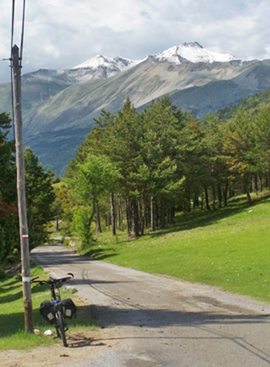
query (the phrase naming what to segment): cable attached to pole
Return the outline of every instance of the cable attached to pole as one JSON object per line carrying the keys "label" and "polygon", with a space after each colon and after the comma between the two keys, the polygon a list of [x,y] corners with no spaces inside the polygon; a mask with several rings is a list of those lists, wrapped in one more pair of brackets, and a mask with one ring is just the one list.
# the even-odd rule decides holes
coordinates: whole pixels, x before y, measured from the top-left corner
{"label": "cable attached to pole", "polygon": [[[24,43],[24,36],[25,24],[26,4],[26,0],[23,0],[22,12],[21,29],[20,48],[19,61],[20,59],[20,66],[22,66],[23,49]],[[14,42],[15,24],[15,18],[16,8],[16,4],[15,0],[12,0],[12,11],[11,30],[11,51],[10,55],[12,55],[12,47],[14,46]]]}
{"label": "cable attached to pole", "polygon": [[11,29],[11,36],[10,55],[10,65],[11,83],[11,97],[12,113],[11,111],[12,117],[12,125],[13,135],[14,145],[15,143],[15,133],[14,114],[14,92],[13,77],[12,72],[13,74],[13,67],[12,50],[14,39],[14,35],[15,17],[15,0],[12,0],[12,10]]}
{"label": "cable attached to pole", "polygon": [[13,76],[13,72],[12,67],[13,69],[12,63],[12,59],[11,62],[10,67],[11,83],[11,102],[12,110],[11,114],[12,122],[12,128],[14,144],[15,144],[15,130],[14,113],[14,89]]}
{"label": "cable attached to pole", "polygon": [[[14,90],[12,73],[13,67],[12,53],[12,49],[14,45],[15,22],[16,6],[16,1],[12,0],[12,8],[11,29],[11,37],[10,58],[11,78],[11,93],[12,113],[13,137],[15,138],[14,116]],[[21,69],[22,66],[23,51],[24,41],[25,18],[26,8],[26,0],[23,0],[22,15],[21,37],[20,42],[19,65]]]}
{"label": "cable attached to pole", "polygon": [[14,32],[15,16],[15,0],[12,0],[12,12],[11,29],[11,40],[10,55],[12,55],[12,50],[14,38]]}
{"label": "cable attached to pole", "polygon": [[20,56],[19,54],[20,62],[20,66],[22,66],[23,49],[24,40],[24,36],[25,20],[26,3],[26,0],[23,0],[23,4],[22,19],[21,37],[20,48]]}

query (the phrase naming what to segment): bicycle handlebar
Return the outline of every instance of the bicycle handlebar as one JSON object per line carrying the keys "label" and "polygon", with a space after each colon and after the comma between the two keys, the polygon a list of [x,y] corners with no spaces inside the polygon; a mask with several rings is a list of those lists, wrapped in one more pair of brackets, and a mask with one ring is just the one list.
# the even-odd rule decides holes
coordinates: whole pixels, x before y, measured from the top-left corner
{"label": "bicycle handlebar", "polygon": [[39,276],[32,278],[31,282],[34,283],[38,283],[42,285],[43,284],[53,284],[62,283],[73,278],[74,278],[74,274],[70,272],[66,274],[70,275],[69,276],[61,278],[58,278],[58,279],[50,277],[48,280],[38,280],[39,278]]}

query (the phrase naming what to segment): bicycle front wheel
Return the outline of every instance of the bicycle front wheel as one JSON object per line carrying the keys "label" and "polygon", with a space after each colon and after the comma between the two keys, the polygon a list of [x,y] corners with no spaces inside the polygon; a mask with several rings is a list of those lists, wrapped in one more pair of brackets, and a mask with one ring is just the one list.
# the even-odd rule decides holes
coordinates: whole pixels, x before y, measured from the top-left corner
{"label": "bicycle front wheel", "polygon": [[60,337],[63,343],[63,346],[66,347],[68,346],[66,339],[65,328],[63,315],[61,311],[59,309],[56,314],[56,324],[57,336]]}

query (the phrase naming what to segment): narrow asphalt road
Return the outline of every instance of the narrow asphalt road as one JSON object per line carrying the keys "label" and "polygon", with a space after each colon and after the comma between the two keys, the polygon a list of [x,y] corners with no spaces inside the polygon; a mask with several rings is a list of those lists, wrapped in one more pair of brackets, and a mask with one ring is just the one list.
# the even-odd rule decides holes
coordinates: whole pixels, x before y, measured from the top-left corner
{"label": "narrow asphalt road", "polygon": [[78,290],[78,294],[86,303],[91,305],[102,327],[100,341],[103,346],[102,351],[95,356],[94,348],[88,348],[89,357],[84,353],[81,361],[62,363],[62,367],[161,367],[261,367],[270,366],[270,305],[258,302],[249,298],[230,294],[212,287],[194,284],[160,276],[155,276],[142,272],[80,257],[63,246],[43,246],[33,250],[32,255],[34,261],[40,264],[53,276],[60,277],[71,271],[75,274],[75,280],[70,285]]}

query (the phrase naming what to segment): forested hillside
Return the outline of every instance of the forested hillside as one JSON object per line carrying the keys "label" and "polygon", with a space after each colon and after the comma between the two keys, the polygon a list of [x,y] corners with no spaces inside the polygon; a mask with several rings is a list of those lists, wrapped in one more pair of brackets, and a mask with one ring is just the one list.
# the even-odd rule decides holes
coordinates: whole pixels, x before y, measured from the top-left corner
{"label": "forested hillside", "polygon": [[128,99],[119,112],[114,115],[103,110],[95,122],[95,126],[79,149],[75,159],[69,164],[65,179],[58,191],[68,197],[68,203],[62,207],[69,229],[81,238],[82,244],[90,244],[92,240],[91,224],[95,221],[96,230],[100,231],[103,225],[110,225],[115,235],[117,228],[126,229],[128,233],[137,236],[143,235],[146,229],[154,230],[173,222],[176,211],[190,211],[194,209],[213,210],[227,205],[229,197],[243,193],[251,204],[251,192],[258,192],[270,186],[269,158],[270,154],[270,107],[266,102],[256,109],[250,99],[246,102],[250,109],[241,106],[227,114],[231,118],[225,119],[226,113],[221,120],[221,114],[208,116],[203,123],[196,120],[193,116],[174,107],[169,98],[164,98],[138,113]]}
{"label": "forested hillside", "polygon": [[238,104],[235,106],[227,107],[218,111],[214,114],[213,115],[221,121],[223,121],[227,120],[235,115],[240,108],[249,112],[249,113],[254,115],[259,112],[266,107],[270,105],[270,89],[267,89],[267,90],[244,99]]}
{"label": "forested hillside", "polygon": [[[54,183],[54,177],[41,166],[36,156],[28,148],[25,152],[26,170],[26,185],[31,247],[45,242],[47,236],[46,225],[52,219],[61,220],[61,226],[65,233],[80,239],[81,245],[87,247],[94,242],[94,231],[100,232],[106,227],[110,227],[114,236],[119,231],[125,231],[130,235],[137,237],[174,223],[176,213],[196,210],[211,211],[227,206],[230,198],[239,194],[245,194],[248,203],[252,204],[251,193],[262,191],[270,187],[270,93],[267,91],[245,100],[236,108],[224,110],[208,116],[202,121],[175,107],[168,97],[162,98],[141,111],[137,111],[128,98],[118,113],[112,114],[104,109],[95,121],[95,125],[78,150],[75,159],[70,162],[64,178],[59,183]],[[1,164],[0,177],[0,259],[6,259],[10,256],[17,256],[19,251],[18,225],[16,197],[16,178],[13,142],[8,140],[8,133],[11,127],[9,116],[3,113],[0,117],[1,127],[0,134]]]}

